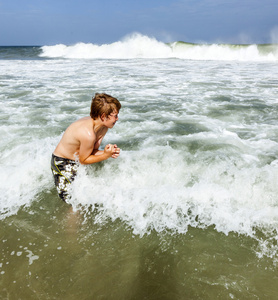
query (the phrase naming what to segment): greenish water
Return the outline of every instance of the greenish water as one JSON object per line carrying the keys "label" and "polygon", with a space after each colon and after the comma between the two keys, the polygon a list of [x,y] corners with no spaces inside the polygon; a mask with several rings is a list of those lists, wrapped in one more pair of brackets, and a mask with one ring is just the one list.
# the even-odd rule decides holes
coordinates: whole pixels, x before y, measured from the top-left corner
{"label": "greenish water", "polygon": [[143,236],[133,235],[132,230],[119,220],[102,222],[95,225],[95,220],[102,214],[95,212],[92,216],[72,212],[71,207],[59,200],[53,190],[50,194],[42,195],[40,200],[29,207],[21,208],[17,214],[1,220],[0,299],[141,299],[167,299],[171,300],[180,299],[277,299],[278,289],[277,283],[278,275],[276,267],[269,258],[256,256],[256,241],[245,236],[231,233],[227,236],[216,231],[211,227],[204,229],[190,228],[186,235],[169,232],[158,233],[154,232]]}
{"label": "greenish water", "polygon": [[[0,48],[0,120],[1,137],[0,151],[0,299],[31,299],[146,300],[245,299],[276,300],[278,293],[277,283],[278,241],[278,146],[278,74],[276,50],[262,55],[263,50],[256,46],[231,47],[199,45],[178,49],[177,58],[173,58],[167,47],[151,43],[144,46],[144,50],[154,50],[164,59],[131,59],[129,54],[136,56],[141,47],[141,39],[135,41],[138,48],[135,52],[126,44],[128,51],[112,51],[114,46],[110,44],[101,59],[89,59],[95,57],[90,45],[64,46],[61,57],[59,47]],[[96,92],[106,92],[118,98],[123,103],[118,123],[106,136],[102,144],[115,143],[122,149],[120,158],[80,169],[73,185],[71,204],[79,213],[73,213],[70,207],[58,198],[50,169],[50,157],[66,127],[75,120],[88,115],[92,96]],[[104,59],[117,54],[123,59]]]}

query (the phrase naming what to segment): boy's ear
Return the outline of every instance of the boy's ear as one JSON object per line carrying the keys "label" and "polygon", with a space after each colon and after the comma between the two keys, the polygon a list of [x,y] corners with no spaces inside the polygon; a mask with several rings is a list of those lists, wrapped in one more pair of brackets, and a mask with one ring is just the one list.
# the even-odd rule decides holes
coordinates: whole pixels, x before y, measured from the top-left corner
{"label": "boy's ear", "polygon": [[104,113],[102,113],[101,117],[100,117],[102,121],[104,121],[106,117],[106,114]]}

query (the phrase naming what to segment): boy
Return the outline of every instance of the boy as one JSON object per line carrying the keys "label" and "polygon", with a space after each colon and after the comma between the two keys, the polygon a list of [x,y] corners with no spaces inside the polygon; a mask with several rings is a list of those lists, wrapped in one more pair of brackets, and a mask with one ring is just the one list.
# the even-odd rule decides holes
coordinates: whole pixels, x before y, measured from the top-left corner
{"label": "boy", "polygon": [[64,133],[61,140],[52,155],[51,167],[55,182],[56,187],[59,195],[62,200],[67,201],[69,197],[68,189],[71,182],[75,179],[77,172],[78,162],[82,164],[91,164],[103,161],[111,157],[116,158],[120,155],[120,150],[117,146],[109,144],[105,146],[104,151],[99,150],[100,145],[109,128],[113,128],[118,119],[118,115],[121,105],[117,99],[107,94],[98,94],[98,92],[92,100],[91,107],[90,117],[83,118],[71,124]]}

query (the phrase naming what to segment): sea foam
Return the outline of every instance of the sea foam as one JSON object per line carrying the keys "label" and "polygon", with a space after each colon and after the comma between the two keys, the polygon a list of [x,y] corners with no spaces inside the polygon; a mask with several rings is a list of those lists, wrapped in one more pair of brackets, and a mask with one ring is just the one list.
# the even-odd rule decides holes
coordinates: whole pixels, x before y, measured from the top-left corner
{"label": "sea foam", "polygon": [[161,58],[174,58],[194,60],[211,60],[244,61],[278,61],[278,46],[256,45],[239,45],[217,44],[193,44],[181,42],[175,42],[167,44],[159,41],[154,38],[135,33],[126,37],[119,41],[109,44],[104,44],[100,45],[88,43],[78,43],[74,45],[67,46],[62,44],[50,46],[43,46],[41,56],[55,58],[104,59],[125,59],[148,58],[156,59]]}

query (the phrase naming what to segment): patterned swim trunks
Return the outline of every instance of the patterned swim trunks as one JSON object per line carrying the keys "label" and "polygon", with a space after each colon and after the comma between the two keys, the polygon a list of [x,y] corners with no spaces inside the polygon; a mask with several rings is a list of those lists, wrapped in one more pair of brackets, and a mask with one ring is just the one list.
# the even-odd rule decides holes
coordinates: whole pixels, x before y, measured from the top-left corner
{"label": "patterned swim trunks", "polygon": [[78,163],[75,161],[68,159],[59,157],[52,154],[51,165],[51,169],[54,177],[55,185],[57,189],[59,196],[63,201],[68,202],[66,201],[70,199],[69,189],[70,185],[74,180],[77,174]]}

